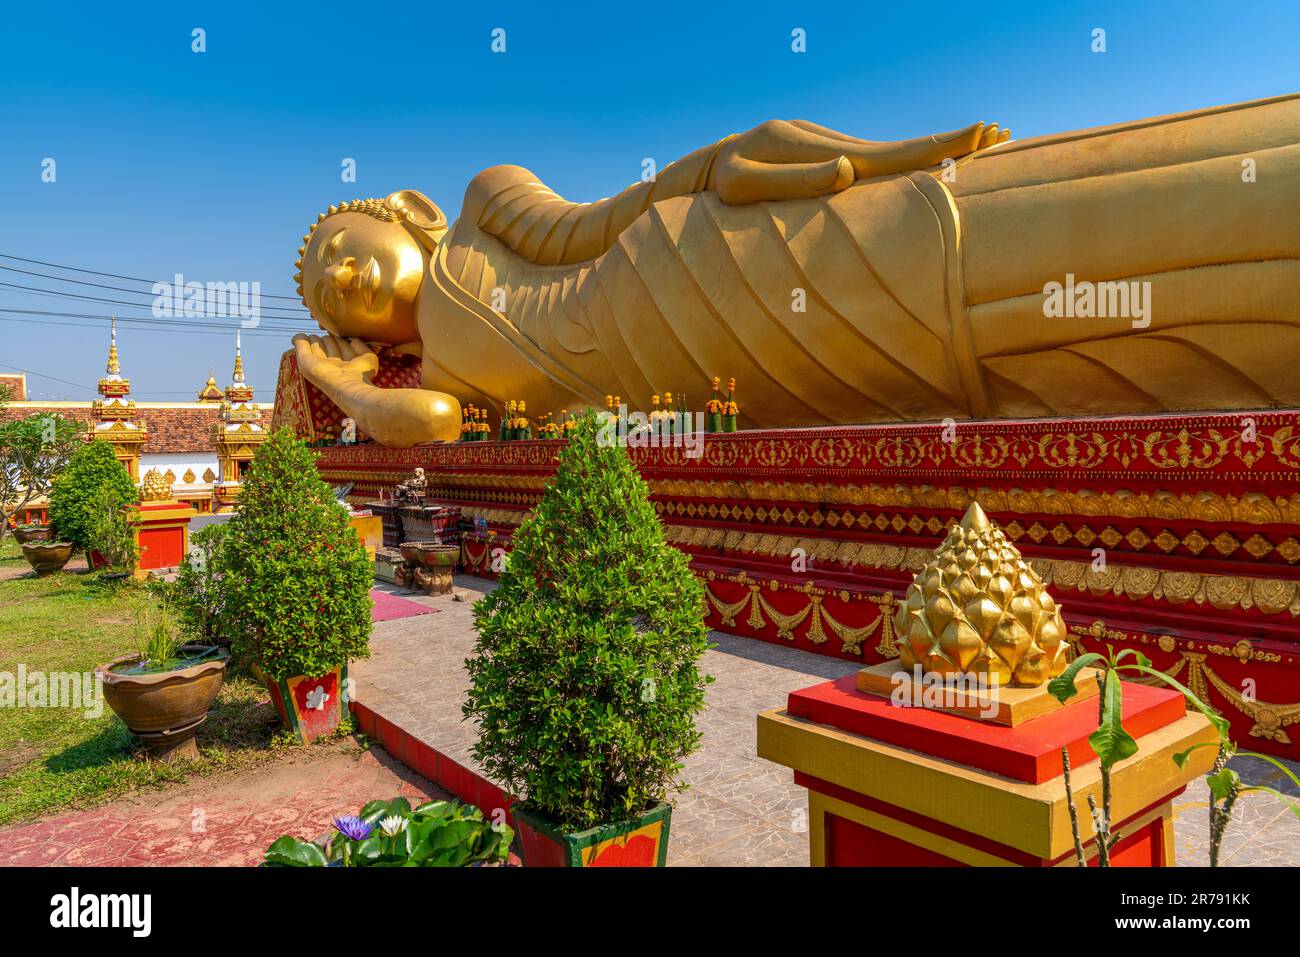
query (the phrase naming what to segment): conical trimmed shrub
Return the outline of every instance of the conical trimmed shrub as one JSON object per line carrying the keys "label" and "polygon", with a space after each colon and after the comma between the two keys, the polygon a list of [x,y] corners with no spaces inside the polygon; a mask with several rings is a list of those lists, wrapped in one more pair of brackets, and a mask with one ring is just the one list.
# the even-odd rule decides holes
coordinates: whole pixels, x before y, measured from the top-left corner
{"label": "conical trimmed shrub", "polygon": [[222,542],[227,609],[233,625],[235,654],[258,665],[271,679],[322,675],[353,660],[368,657],[371,626],[373,567],[346,513],[317,472],[314,453],[288,429],[278,429],[256,453],[242,485],[237,511]]}
{"label": "conical trimmed shrub", "polygon": [[684,787],[679,778],[683,758],[698,748],[701,739],[693,721],[703,706],[707,678],[696,665],[708,647],[703,588],[689,569],[687,556],[666,543],[645,485],[622,447],[607,439],[595,414],[586,412],[560,455],[557,474],[531,517],[520,526],[498,588],[475,605],[478,641],[467,666],[473,683],[463,713],[479,722],[475,757],[487,773],[527,801],[528,807],[569,830],[628,819]]}

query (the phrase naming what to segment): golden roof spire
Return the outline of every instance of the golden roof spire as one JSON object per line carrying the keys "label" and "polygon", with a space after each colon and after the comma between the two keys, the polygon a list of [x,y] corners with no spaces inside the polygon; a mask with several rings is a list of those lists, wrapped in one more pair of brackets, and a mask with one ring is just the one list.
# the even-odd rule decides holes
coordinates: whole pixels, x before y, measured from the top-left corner
{"label": "golden roof spire", "polygon": [[[231,384],[226,388],[224,394],[228,404],[244,404],[251,403],[254,397],[254,391],[245,381],[242,355],[241,332],[237,328],[236,333],[236,346],[234,366]],[[254,418],[258,417],[254,414]]]}
{"label": "golden roof spire", "polygon": [[115,376],[120,374],[120,370],[116,340],[116,317],[112,316],[111,321],[110,346],[106,368],[106,372],[110,375]]}
{"label": "golden roof spire", "polygon": [[218,402],[223,398],[224,394],[216,382],[214,373],[210,370],[209,378],[203,388],[197,393],[197,397],[200,402]]}
{"label": "golden roof spire", "polygon": [[244,373],[242,361],[241,349],[240,330],[236,330],[236,348],[234,369],[233,376],[233,382],[238,385],[244,384]]}
{"label": "golden roof spire", "polygon": [[964,673],[985,674],[1002,684],[1034,687],[1062,673],[1066,666],[1068,645],[1061,611],[1036,572],[976,502],[972,504],[912,581],[895,619],[901,663],[909,669],[919,665],[924,672],[955,675]]}

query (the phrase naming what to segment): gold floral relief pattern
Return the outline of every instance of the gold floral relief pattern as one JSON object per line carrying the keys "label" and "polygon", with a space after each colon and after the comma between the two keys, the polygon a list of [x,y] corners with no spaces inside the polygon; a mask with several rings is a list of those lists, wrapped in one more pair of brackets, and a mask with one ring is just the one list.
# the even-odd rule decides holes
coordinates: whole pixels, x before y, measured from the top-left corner
{"label": "gold floral relief pattern", "polygon": [[[1035,557],[1028,562],[1046,583],[1063,592],[1088,592],[1098,597],[1108,594],[1133,600],[1151,598],[1176,604],[1210,605],[1221,610],[1256,608],[1266,614],[1300,616],[1300,587],[1293,581],[1156,569],[1145,566],[1122,566],[1110,563],[1099,569],[1088,563]],[[699,548],[719,548],[725,551],[744,551],[769,557],[793,557],[800,549],[806,557],[842,564],[914,572],[922,567],[929,553],[929,549],[787,536],[748,536],[712,527],[667,525],[664,533],[670,543]]]}
{"label": "gold floral relief pattern", "polygon": [[[718,613],[723,628],[735,627],[737,619],[748,610],[744,623],[756,632],[770,623],[776,628],[778,638],[793,642],[795,629],[805,621],[810,621],[806,637],[812,644],[821,645],[830,639],[827,630],[841,641],[840,653],[862,656],[864,641],[879,631],[881,636],[875,651],[884,658],[898,658],[892,619],[898,602],[892,594],[852,596],[879,606],[880,613],[865,626],[852,627],[840,621],[825,607],[824,600],[829,594],[849,602],[851,595],[847,591],[831,592],[809,585],[793,585],[775,580],[760,581],[745,575],[719,575],[714,572],[697,573],[705,582],[707,601]],[[789,590],[807,596],[807,604],[793,613],[781,613],[762,593],[765,585],[771,591]],[[739,601],[725,602],[707,585],[719,579],[747,586],[747,592]]]}
{"label": "gold floral relief pattern", "polygon": [[[1004,474],[1030,469],[1117,476],[1136,470],[1187,475],[1246,473],[1285,479],[1300,469],[1300,437],[1294,412],[1245,412],[1202,415],[1178,415],[1098,423],[1087,420],[1039,422],[971,422],[952,426],[916,424],[741,432],[706,437],[701,458],[679,445],[628,449],[632,459],[644,470],[668,469],[765,470],[813,467],[846,473],[960,469]],[[322,464],[332,468],[379,465],[422,466],[427,470],[492,469],[553,469],[562,443],[542,441],[518,442],[465,442],[401,449],[370,445],[321,449]]]}
{"label": "gold floral relief pattern", "polygon": [[[1217,711],[1207,693],[1212,686],[1230,706],[1251,720],[1250,736],[1268,739],[1283,745],[1292,744],[1286,728],[1300,722],[1300,702],[1284,704],[1258,700],[1235,687],[1218,674],[1208,663],[1211,656],[1232,657],[1242,662],[1279,663],[1283,656],[1269,650],[1256,648],[1244,638],[1231,647],[1187,640],[1179,640],[1167,635],[1156,636],[1110,629],[1099,619],[1088,626],[1072,625],[1069,629],[1071,642],[1076,655],[1084,650],[1081,643],[1084,638],[1117,642],[1156,644],[1164,653],[1179,652],[1179,658],[1162,672],[1184,683],[1203,703]],[[1162,684],[1157,677],[1129,678],[1140,683],[1158,686]]]}

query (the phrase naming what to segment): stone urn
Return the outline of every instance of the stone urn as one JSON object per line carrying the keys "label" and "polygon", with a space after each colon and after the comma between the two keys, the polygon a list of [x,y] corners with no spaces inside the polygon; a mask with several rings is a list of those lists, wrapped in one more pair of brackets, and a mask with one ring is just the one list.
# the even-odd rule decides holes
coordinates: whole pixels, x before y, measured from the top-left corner
{"label": "stone urn", "polygon": [[450,545],[425,543],[420,546],[419,553],[420,566],[415,573],[416,587],[431,595],[442,595],[450,593],[453,588],[454,576],[460,553],[460,545]]}
{"label": "stone urn", "polygon": [[38,541],[20,544],[23,554],[38,576],[46,576],[63,568],[71,558],[74,547],[71,542]]}
{"label": "stone urn", "polygon": [[[193,738],[198,727],[202,724],[221,686],[230,654],[224,649],[217,649],[200,661],[163,671],[134,673],[131,666],[140,662],[140,655],[128,655],[96,668],[95,674],[102,681],[105,700],[132,733],[143,741],[152,757],[163,760],[198,759],[199,753]],[[188,645],[180,650],[191,660],[209,649],[205,646]]]}
{"label": "stone urn", "polygon": [[12,532],[20,545],[53,540],[54,534],[52,527],[48,525],[19,525]]}

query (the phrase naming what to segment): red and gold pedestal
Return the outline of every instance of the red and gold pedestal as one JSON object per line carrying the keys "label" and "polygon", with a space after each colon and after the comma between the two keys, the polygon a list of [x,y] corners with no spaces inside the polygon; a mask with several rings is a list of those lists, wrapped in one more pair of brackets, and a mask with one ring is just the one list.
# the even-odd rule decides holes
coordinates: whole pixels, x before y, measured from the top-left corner
{"label": "red and gold pedestal", "polygon": [[[900,707],[884,696],[860,691],[855,675],[791,693],[787,707],[758,715],[758,755],[794,770],[795,782],[807,788],[811,866],[1076,866],[1060,750],[1069,748],[1073,793],[1089,863],[1096,864],[1096,848],[1087,802],[1089,794],[1101,806],[1100,766],[1086,738],[1098,726],[1096,693],[1011,726],[924,707]],[[1112,830],[1122,835],[1110,853],[1113,866],[1171,866],[1174,862],[1172,802],[1191,780],[1208,771],[1215,749],[1198,749],[1180,769],[1173,757],[1197,743],[1216,741],[1215,732],[1203,715],[1188,712],[1181,694],[1165,689],[1126,682],[1123,689],[1124,726],[1138,742],[1138,753],[1112,767]]]}
{"label": "red and gold pedestal", "polygon": [[133,524],[139,557],[134,574],[136,578],[146,578],[151,571],[178,567],[185,561],[188,553],[188,531],[190,520],[199,513],[194,509],[175,499],[156,501],[147,500],[130,508],[129,521]]}

